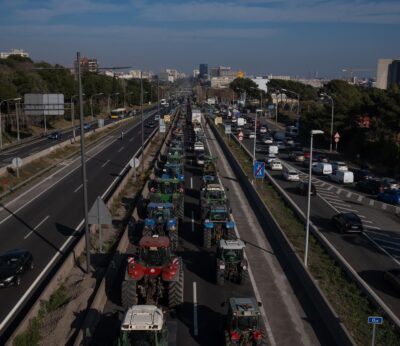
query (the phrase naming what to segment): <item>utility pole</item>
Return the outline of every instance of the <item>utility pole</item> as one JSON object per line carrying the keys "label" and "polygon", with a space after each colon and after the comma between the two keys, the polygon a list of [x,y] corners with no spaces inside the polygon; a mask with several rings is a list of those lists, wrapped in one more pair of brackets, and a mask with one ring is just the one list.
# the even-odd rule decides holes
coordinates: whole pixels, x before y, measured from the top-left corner
{"label": "utility pole", "polygon": [[141,155],[142,159],[141,161],[142,173],[144,173],[144,132],[143,113],[143,85],[142,70],[141,73],[141,103],[140,101],[141,109]]}

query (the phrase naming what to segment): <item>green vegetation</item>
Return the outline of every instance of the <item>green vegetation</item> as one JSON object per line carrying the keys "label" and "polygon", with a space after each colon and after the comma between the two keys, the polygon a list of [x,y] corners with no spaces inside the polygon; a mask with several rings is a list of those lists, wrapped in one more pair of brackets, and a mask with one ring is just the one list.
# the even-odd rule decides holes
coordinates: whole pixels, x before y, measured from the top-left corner
{"label": "green vegetation", "polygon": [[49,301],[41,301],[41,305],[37,316],[30,320],[27,330],[16,336],[13,342],[13,346],[35,346],[40,344],[41,336],[40,332],[46,315],[58,309],[69,302],[70,297],[65,287],[61,285],[50,297]]}
{"label": "green vegetation", "polygon": [[[368,316],[376,315],[381,316],[385,313],[373,305],[353,281],[352,282],[339,265],[329,255],[315,237],[311,235],[309,249],[309,270],[330,303],[358,345],[366,345],[370,343],[371,337],[371,326],[367,324]],[[304,257],[305,226],[297,217],[293,211],[284,201],[268,181],[258,181],[256,190],[286,235],[300,258]],[[377,328],[376,345],[389,346],[399,345],[400,333],[387,317],[384,324]],[[252,176],[251,161],[248,155],[239,146],[235,141],[226,141],[247,176]],[[224,132],[219,128],[222,136]]]}

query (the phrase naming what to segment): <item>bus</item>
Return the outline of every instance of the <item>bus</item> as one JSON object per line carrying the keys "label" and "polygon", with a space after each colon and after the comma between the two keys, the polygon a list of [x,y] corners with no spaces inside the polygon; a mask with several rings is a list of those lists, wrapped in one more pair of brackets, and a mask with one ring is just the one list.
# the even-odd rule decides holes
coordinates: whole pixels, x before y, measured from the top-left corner
{"label": "bus", "polygon": [[113,119],[121,119],[125,117],[126,115],[126,109],[124,108],[116,108],[118,109],[111,110],[110,118]]}

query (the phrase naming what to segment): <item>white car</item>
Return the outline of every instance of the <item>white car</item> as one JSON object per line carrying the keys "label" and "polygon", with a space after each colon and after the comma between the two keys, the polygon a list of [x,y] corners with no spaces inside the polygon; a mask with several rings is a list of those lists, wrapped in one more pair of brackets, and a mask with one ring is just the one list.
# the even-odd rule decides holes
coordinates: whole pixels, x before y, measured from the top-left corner
{"label": "white car", "polygon": [[282,173],[285,180],[289,181],[293,181],[297,182],[300,181],[300,177],[298,173],[294,168],[285,166]]}
{"label": "white car", "polygon": [[262,139],[262,142],[265,144],[273,144],[273,139],[272,137],[267,135],[268,136],[264,136]]}
{"label": "white car", "polygon": [[267,127],[265,126],[261,126],[260,129],[260,133],[267,133]]}
{"label": "white car", "polygon": [[271,170],[276,171],[281,171],[283,168],[282,164],[280,160],[274,159],[276,160],[272,160],[269,165]]}
{"label": "white car", "polygon": [[249,139],[254,139],[256,136],[254,132],[250,132],[248,136]]}
{"label": "white car", "polygon": [[277,159],[277,156],[274,154],[268,154],[265,158],[265,160],[263,160],[267,163],[265,164],[270,164],[271,161]]}

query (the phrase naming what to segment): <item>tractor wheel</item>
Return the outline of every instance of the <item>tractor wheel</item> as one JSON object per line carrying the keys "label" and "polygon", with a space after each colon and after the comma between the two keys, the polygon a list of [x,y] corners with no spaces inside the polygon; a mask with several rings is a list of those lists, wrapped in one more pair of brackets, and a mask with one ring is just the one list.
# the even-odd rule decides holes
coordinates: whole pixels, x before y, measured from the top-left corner
{"label": "tractor wheel", "polygon": [[233,240],[237,238],[235,232],[235,230],[233,229],[228,229],[227,232],[227,239],[229,240]]}
{"label": "tractor wheel", "polygon": [[209,249],[211,248],[212,240],[211,230],[209,229],[205,229],[203,232],[203,246],[205,249]]}
{"label": "tractor wheel", "polygon": [[174,230],[169,232],[168,237],[169,235],[171,245],[171,249],[173,252],[176,251],[176,250],[178,246],[178,230],[176,229]]}
{"label": "tractor wheel", "polygon": [[122,283],[121,296],[121,300],[122,306],[126,309],[132,307],[133,305],[137,305],[138,301],[138,299],[136,291],[136,281],[130,280],[124,280]]}
{"label": "tractor wheel", "polygon": [[182,262],[179,274],[178,280],[169,283],[168,292],[168,304],[169,308],[174,308],[182,304],[184,300],[183,296],[184,282],[184,274],[182,266]]}
{"label": "tractor wheel", "polygon": [[216,282],[218,286],[223,286],[225,282],[225,276],[224,271],[218,268],[217,270],[216,277]]}
{"label": "tractor wheel", "polygon": [[226,331],[224,332],[225,336],[225,344],[223,345],[227,346],[231,346],[232,344],[231,339],[230,341],[229,333]]}
{"label": "tractor wheel", "polygon": [[152,236],[152,232],[151,230],[147,228],[143,228],[142,235],[142,237],[147,236]]}
{"label": "tractor wheel", "polygon": [[246,285],[249,280],[249,275],[248,270],[241,270],[241,271],[238,278],[238,284],[242,285]]}

